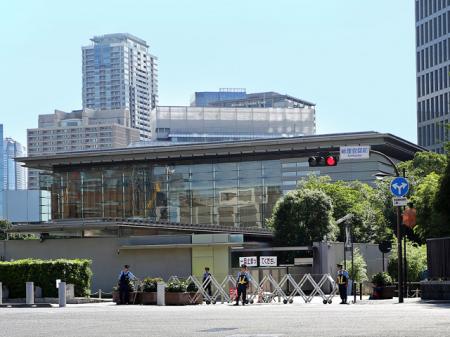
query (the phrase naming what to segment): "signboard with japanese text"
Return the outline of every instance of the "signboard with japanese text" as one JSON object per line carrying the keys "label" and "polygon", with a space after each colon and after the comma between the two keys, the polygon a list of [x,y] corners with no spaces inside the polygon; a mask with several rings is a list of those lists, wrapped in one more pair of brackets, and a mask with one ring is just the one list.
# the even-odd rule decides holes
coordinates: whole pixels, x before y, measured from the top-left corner
{"label": "signboard with japanese text", "polygon": [[394,197],[392,198],[393,202],[393,205],[394,207],[399,206],[406,206],[408,202],[408,199],[405,197]]}
{"label": "signboard with japanese text", "polygon": [[245,257],[239,257],[239,266],[241,266],[244,264],[250,267],[257,266],[257,257],[255,256],[247,256]]}
{"label": "signboard with japanese text", "polygon": [[263,267],[273,267],[277,266],[277,256],[260,256],[260,266]]}
{"label": "signboard with japanese text", "polygon": [[340,154],[339,159],[342,160],[346,160],[365,159],[369,159],[370,157],[370,146],[341,146],[340,149]]}

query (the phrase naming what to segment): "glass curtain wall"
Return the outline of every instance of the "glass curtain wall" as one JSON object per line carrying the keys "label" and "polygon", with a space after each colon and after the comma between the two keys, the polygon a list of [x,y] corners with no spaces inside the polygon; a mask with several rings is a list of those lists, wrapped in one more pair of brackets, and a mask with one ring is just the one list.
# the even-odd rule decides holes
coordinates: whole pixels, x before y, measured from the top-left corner
{"label": "glass curtain wall", "polygon": [[164,221],[194,224],[213,224],[240,227],[264,227],[267,219],[271,216],[273,206],[282,194],[282,169],[280,160],[269,160],[265,161],[252,161],[179,165],[127,164],[119,164],[112,166],[97,166],[56,169],[51,183],[52,201],[52,219],[112,217],[149,219],[155,221]]}

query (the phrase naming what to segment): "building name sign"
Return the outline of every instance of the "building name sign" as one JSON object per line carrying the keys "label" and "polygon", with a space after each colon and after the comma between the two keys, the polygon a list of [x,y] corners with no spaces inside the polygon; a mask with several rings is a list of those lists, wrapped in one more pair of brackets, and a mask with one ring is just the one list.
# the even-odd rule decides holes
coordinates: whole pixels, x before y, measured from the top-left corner
{"label": "building name sign", "polygon": [[370,157],[370,146],[341,146],[340,149],[340,155],[339,159],[342,160],[346,160],[365,159],[369,159]]}

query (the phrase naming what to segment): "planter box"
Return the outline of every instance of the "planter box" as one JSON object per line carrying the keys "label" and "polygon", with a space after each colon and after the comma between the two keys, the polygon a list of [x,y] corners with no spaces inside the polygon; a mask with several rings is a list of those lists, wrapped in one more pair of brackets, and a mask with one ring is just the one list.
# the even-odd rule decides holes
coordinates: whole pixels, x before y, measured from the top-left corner
{"label": "planter box", "polygon": [[197,293],[177,292],[166,292],[165,295],[165,301],[166,305],[185,305],[196,304],[200,304],[204,301],[202,296],[198,296],[198,297],[194,303],[191,303],[194,298],[196,294]]}
{"label": "planter box", "polygon": [[[129,295],[129,304],[133,304],[134,301],[134,304],[141,304],[142,298],[142,293],[140,292],[130,292]],[[119,291],[113,291],[112,294],[112,298],[114,303],[119,303]]]}
{"label": "planter box", "polygon": [[395,286],[388,286],[380,287],[374,286],[373,288],[373,292],[372,299],[391,299],[394,297],[394,293],[396,288]]}
{"label": "planter box", "polygon": [[141,295],[141,304],[146,305],[156,305],[157,303],[157,293],[155,292],[142,292]]}

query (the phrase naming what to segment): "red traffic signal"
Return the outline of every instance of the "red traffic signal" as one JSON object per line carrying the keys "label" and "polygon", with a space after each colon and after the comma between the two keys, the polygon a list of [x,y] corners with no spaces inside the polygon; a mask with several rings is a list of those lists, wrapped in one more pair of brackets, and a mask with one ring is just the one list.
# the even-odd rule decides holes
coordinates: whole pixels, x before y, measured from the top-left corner
{"label": "red traffic signal", "polygon": [[336,156],[329,155],[327,156],[315,156],[309,157],[308,162],[310,167],[322,166],[336,166],[338,161],[338,157]]}

